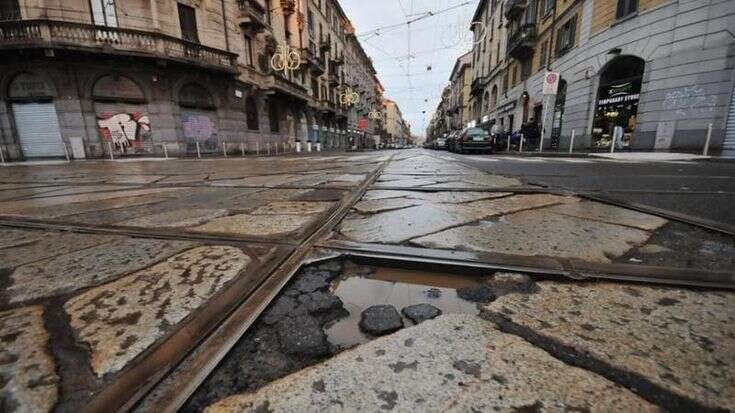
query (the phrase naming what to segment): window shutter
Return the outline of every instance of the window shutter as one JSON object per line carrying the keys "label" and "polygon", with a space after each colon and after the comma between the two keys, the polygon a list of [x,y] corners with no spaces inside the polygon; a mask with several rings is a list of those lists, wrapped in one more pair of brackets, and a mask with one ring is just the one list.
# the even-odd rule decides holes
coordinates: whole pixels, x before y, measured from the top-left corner
{"label": "window shutter", "polygon": [[619,19],[625,16],[626,14],[626,4],[627,0],[618,0],[616,14],[616,18]]}

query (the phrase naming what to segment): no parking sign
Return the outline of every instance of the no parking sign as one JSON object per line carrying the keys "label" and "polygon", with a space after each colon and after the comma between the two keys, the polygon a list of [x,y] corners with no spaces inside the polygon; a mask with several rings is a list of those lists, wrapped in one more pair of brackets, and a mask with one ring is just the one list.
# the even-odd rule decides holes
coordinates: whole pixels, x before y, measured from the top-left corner
{"label": "no parking sign", "polygon": [[558,72],[547,72],[544,77],[543,90],[543,95],[553,95],[557,94],[559,84],[560,76]]}

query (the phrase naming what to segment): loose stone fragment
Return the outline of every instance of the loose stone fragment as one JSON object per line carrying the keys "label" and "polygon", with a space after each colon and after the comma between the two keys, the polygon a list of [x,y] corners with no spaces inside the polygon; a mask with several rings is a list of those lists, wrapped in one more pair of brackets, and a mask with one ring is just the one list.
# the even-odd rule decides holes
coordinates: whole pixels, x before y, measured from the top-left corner
{"label": "loose stone fragment", "polygon": [[339,297],[321,291],[317,291],[310,294],[302,294],[298,299],[299,303],[301,303],[309,313],[321,313],[336,310],[342,307],[343,303]]}
{"label": "loose stone fragment", "polygon": [[397,310],[392,305],[377,305],[368,308],[362,312],[359,326],[362,331],[373,336],[380,336],[392,333],[403,328],[403,321]]}
{"label": "loose stone fragment", "polygon": [[411,320],[415,323],[421,323],[421,322],[435,318],[442,314],[442,311],[438,308],[429,304],[423,303],[405,307],[401,311],[403,315]]}
{"label": "loose stone fragment", "polygon": [[155,342],[166,335],[181,321],[206,302],[246,267],[252,260],[239,249],[225,246],[199,247],[175,256],[163,262],[105,285],[91,289],[69,300],[63,307],[70,316],[70,323],[80,340],[90,347],[92,370],[99,376],[118,371]]}
{"label": "loose stone fragment", "polygon": [[484,284],[474,287],[463,287],[456,290],[459,297],[465,300],[473,302],[482,303],[487,303],[491,302],[496,299],[496,295],[490,287]]}
{"label": "loose stone fragment", "polygon": [[285,318],[277,325],[281,348],[285,353],[310,357],[318,357],[330,354],[330,350],[326,335],[316,319],[310,316],[306,315],[298,318]]}
{"label": "loose stone fragment", "polygon": [[322,277],[318,275],[314,274],[305,274],[305,275],[298,277],[293,284],[293,288],[298,290],[303,293],[309,293],[313,292],[317,290],[326,289],[330,284]]}
{"label": "loose stone fragment", "polygon": [[0,410],[4,412],[42,412],[51,411],[57,401],[59,379],[53,359],[48,352],[49,334],[45,329],[42,317],[43,308],[39,306],[32,306],[0,312]]}

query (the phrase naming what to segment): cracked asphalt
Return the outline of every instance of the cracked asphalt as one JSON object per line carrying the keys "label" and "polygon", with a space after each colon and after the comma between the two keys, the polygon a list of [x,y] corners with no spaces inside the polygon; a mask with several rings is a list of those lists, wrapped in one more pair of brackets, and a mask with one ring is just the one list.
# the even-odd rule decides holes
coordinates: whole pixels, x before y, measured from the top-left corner
{"label": "cracked asphalt", "polygon": [[[544,193],[530,173],[495,162],[493,171],[447,154],[418,150],[209,161],[175,160],[156,162],[91,162],[0,169],[0,405],[3,411],[77,411],[132,369],[159,355],[189,327],[204,336],[203,326],[216,324],[233,304],[255,288],[379,168],[385,168],[322,245],[352,244],[374,249],[407,248],[431,254],[445,252],[541,261],[565,260],[598,265],[623,264],[733,273],[735,266],[735,240],[727,235],[571,195]],[[317,366],[274,381],[257,390],[225,398],[209,407],[210,411],[246,411],[266,408],[277,411],[368,410],[557,410],[714,411],[735,409],[732,387],[735,358],[735,295],[730,292],[621,282],[583,281],[533,275],[533,288],[503,290],[491,270],[485,277],[498,299],[478,306],[478,314],[447,314],[337,354]],[[655,204],[682,212],[685,202]],[[719,211],[706,218],[721,219]]]}

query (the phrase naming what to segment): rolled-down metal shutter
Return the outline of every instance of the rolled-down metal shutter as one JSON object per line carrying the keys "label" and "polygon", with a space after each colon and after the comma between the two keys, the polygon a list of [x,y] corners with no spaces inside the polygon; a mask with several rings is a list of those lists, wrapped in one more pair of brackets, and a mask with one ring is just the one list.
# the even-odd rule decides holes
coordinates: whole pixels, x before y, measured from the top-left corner
{"label": "rolled-down metal shutter", "polygon": [[22,152],[26,158],[51,157],[65,156],[65,153],[56,112],[55,107],[53,103],[24,103],[22,104],[13,104],[12,107],[15,123],[20,142]]}
{"label": "rolled-down metal shutter", "polygon": [[725,138],[723,146],[723,155],[735,157],[735,87],[731,96],[729,112],[726,127],[726,131]]}

